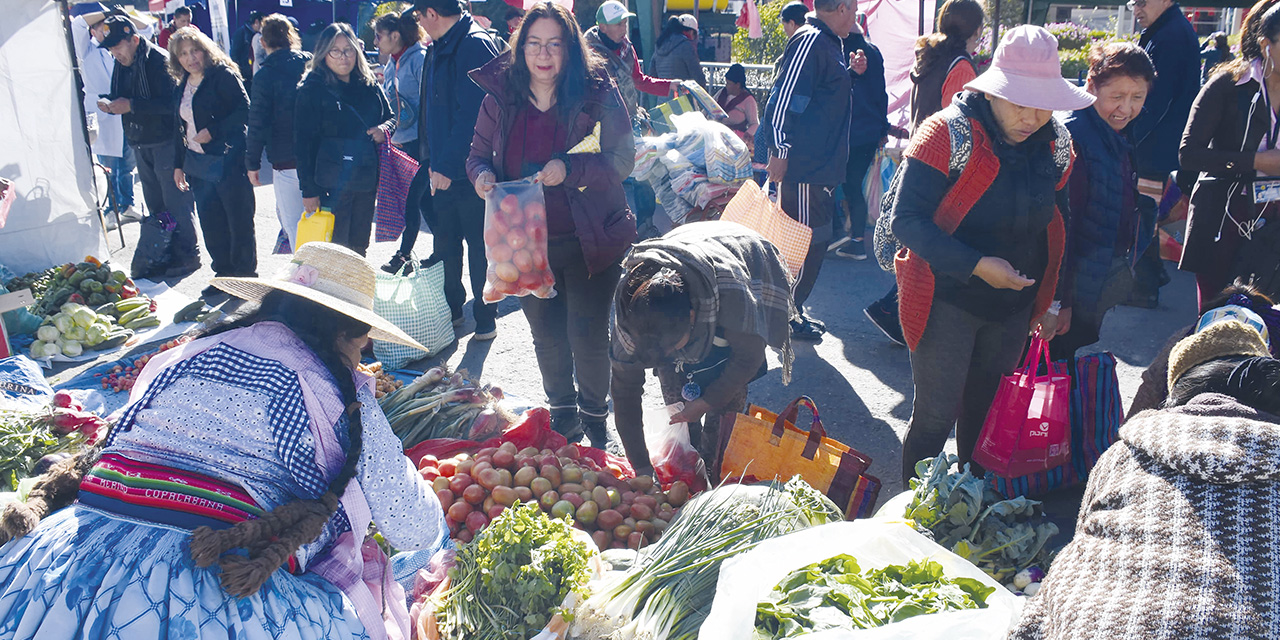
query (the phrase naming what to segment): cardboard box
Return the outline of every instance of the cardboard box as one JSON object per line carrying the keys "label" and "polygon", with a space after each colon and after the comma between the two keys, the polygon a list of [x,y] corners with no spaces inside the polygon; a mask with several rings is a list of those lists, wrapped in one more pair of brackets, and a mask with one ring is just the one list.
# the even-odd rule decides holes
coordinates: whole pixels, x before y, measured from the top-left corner
{"label": "cardboard box", "polygon": [[[27,306],[34,302],[34,297],[30,289],[26,289],[0,295],[0,314],[15,309]],[[0,317],[0,358],[5,358],[15,355],[9,341],[9,335],[2,317]]]}

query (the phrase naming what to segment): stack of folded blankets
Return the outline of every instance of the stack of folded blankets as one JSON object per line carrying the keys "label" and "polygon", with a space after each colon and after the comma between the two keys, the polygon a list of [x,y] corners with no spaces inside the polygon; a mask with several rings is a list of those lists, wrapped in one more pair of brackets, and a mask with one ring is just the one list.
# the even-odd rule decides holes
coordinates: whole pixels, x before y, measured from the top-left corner
{"label": "stack of folded blankets", "polygon": [[636,161],[632,176],[649,183],[666,213],[673,223],[681,225],[695,208],[704,209],[713,201],[725,194],[735,192],[740,185],[751,176],[750,156],[744,144],[732,131],[722,124],[708,120],[702,113],[697,111],[671,116],[676,131],[659,136],[636,138]]}

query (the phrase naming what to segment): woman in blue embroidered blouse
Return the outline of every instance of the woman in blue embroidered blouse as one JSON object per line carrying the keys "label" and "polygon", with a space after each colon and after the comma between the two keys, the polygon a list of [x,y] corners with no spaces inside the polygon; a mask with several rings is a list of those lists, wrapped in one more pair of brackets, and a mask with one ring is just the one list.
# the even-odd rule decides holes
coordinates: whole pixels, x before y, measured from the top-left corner
{"label": "woman in blue embroidered blouse", "polygon": [[[386,556],[364,535],[371,520],[392,546],[406,550],[439,548],[447,538],[441,505],[403,453],[375,399],[373,378],[354,369],[369,336],[415,346],[413,340],[371,311],[376,272],[355,253],[337,245],[315,242],[300,247],[290,270],[280,279],[215,278],[214,286],[260,304],[253,312],[149,361],[97,458],[80,457],[51,471],[25,505],[11,505],[0,518],[1,539],[14,538],[0,547],[0,638],[163,638],[176,637],[366,638],[410,637],[404,593],[385,569]],[[39,518],[73,497],[77,503]]]}

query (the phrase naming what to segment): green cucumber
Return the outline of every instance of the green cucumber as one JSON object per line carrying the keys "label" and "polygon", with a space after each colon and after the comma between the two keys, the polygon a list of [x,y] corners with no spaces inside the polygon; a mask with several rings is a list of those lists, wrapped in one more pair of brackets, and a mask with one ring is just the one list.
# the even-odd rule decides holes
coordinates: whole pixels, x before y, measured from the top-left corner
{"label": "green cucumber", "polygon": [[132,330],[137,330],[159,326],[161,322],[159,318],[153,315],[146,315],[124,323],[125,327]]}
{"label": "green cucumber", "polygon": [[197,315],[203,310],[205,304],[203,300],[197,299],[180,310],[174,315],[173,322],[176,324],[195,320]]}
{"label": "green cucumber", "polygon": [[127,312],[120,316],[118,324],[122,325],[126,325],[130,322],[143,317],[149,314],[149,307],[144,305],[135,308]]}
{"label": "green cucumber", "polygon": [[115,303],[115,311],[122,314],[133,310],[141,306],[149,306],[150,300],[142,296],[136,296],[131,298],[123,299]]}
{"label": "green cucumber", "polygon": [[111,333],[101,342],[89,348],[93,350],[101,351],[118,347],[122,345],[130,338],[134,336],[134,331],[127,329]]}

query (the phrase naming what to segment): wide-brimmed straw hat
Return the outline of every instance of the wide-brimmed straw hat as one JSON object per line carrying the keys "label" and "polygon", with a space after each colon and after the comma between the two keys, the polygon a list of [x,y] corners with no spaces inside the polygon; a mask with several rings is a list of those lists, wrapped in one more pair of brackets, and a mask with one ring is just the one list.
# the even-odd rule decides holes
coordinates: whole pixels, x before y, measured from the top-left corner
{"label": "wide-brimmed straw hat", "polygon": [[228,293],[249,301],[260,301],[272,290],[283,291],[310,300],[369,325],[371,338],[396,343],[427,351],[427,349],[390,322],[372,311],[377,278],[376,271],[359,254],[343,246],[318,241],[307,243],[298,249],[291,264],[273,279],[257,278],[214,277],[212,285]]}
{"label": "wide-brimmed straw hat", "polygon": [[1082,89],[1073,85],[1062,77],[1057,40],[1050,32],[1041,27],[1030,25],[1021,25],[1006,32],[997,48],[990,68],[965,85],[965,89],[989,94],[1023,107],[1060,111],[1073,111],[1093,105],[1095,97]]}

